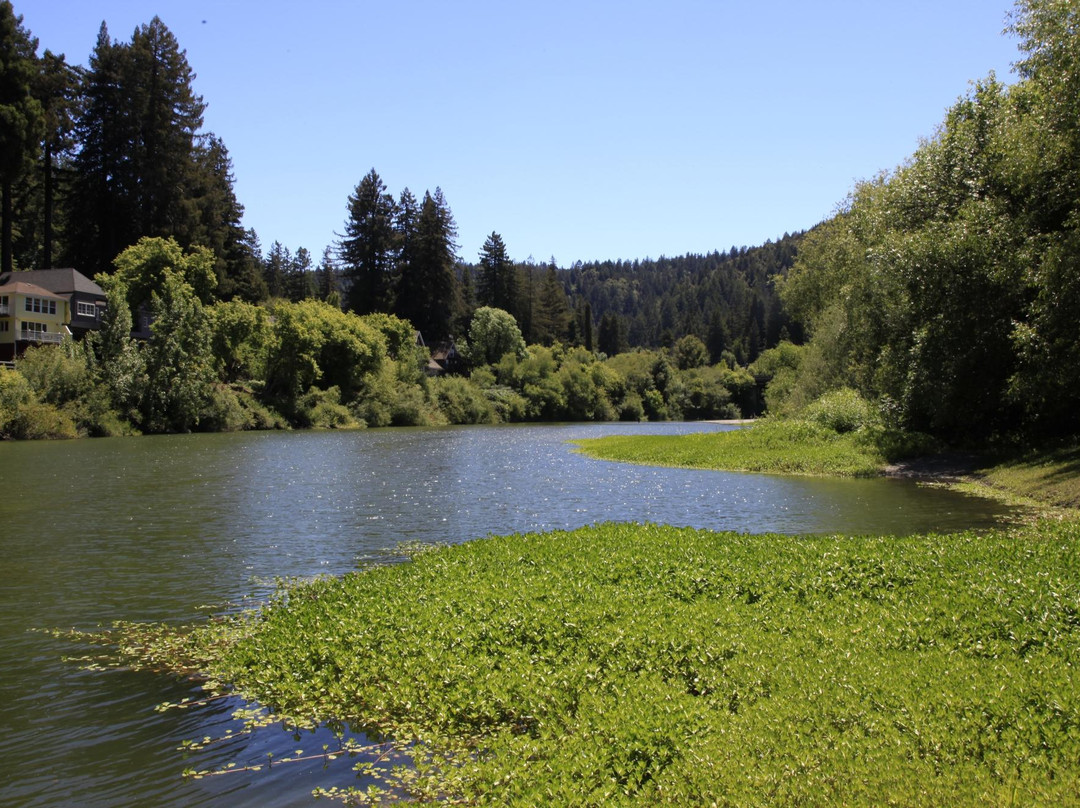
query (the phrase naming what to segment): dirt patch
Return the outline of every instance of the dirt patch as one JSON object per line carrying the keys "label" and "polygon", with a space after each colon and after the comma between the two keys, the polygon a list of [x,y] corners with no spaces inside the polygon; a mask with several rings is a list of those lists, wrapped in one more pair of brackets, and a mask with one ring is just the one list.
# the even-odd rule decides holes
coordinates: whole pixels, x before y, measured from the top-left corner
{"label": "dirt patch", "polygon": [[884,471],[886,476],[899,478],[943,482],[957,482],[969,479],[973,476],[983,463],[980,457],[974,454],[962,453],[947,453],[910,459],[887,466]]}

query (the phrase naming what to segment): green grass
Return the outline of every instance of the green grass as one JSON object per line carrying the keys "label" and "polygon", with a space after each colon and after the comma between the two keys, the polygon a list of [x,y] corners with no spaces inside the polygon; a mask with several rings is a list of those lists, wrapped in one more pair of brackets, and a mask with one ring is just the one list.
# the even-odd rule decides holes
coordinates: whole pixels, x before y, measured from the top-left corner
{"label": "green grass", "polygon": [[141,627],[127,639],[128,661],[149,667],[198,668],[299,723],[336,720],[411,742],[417,765],[386,774],[398,797],[504,805],[1077,805],[1080,801],[1080,521],[1047,522],[995,532],[901,538],[756,536],[649,525],[607,524],[565,532],[494,537],[421,553],[408,563],[292,586],[260,613],[187,631]]}
{"label": "green grass", "polygon": [[1044,452],[1040,452],[998,464],[982,472],[982,482],[992,487],[1047,505],[1076,509],[1080,507],[1080,447],[1072,447]]}
{"label": "green grass", "polygon": [[736,471],[813,475],[868,476],[880,473],[888,461],[867,431],[841,433],[807,421],[766,419],[748,427],[732,431],[678,435],[613,436],[575,441],[580,450],[591,457],[632,463]]}

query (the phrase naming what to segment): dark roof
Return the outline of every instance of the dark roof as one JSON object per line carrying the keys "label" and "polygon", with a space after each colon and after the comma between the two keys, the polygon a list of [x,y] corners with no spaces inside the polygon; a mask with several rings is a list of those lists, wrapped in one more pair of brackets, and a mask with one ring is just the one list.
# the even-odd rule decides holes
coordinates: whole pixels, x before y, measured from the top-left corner
{"label": "dark roof", "polygon": [[56,294],[67,295],[77,292],[105,297],[103,289],[97,284],[77,270],[72,268],[28,270],[0,274],[0,285],[15,281],[32,283]]}

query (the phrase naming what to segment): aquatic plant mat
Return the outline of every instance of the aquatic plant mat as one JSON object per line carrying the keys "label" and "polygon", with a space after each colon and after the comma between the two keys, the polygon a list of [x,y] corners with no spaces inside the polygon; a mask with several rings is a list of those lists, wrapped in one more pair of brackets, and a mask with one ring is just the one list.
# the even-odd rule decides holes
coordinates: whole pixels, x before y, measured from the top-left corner
{"label": "aquatic plant mat", "polygon": [[[724,533],[650,525],[606,524],[568,532],[494,537],[419,553],[410,562],[292,586],[261,612],[180,632],[161,626],[129,646],[129,663],[186,669],[192,665],[299,724],[339,719],[375,738],[397,738],[409,763],[388,771],[369,797],[508,805],[1080,805],[1080,524],[1048,521],[996,532],[907,537],[797,537]],[[335,796],[363,802],[362,791],[330,790]]]}
{"label": "aquatic plant mat", "polygon": [[591,457],[639,464],[767,473],[843,476],[876,476],[882,472],[888,461],[879,446],[883,436],[870,431],[840,433],[810,422],[795,420],[766,419],[748,427],[732,431],[668,435],[616,435],[572,441],[580,451]]}

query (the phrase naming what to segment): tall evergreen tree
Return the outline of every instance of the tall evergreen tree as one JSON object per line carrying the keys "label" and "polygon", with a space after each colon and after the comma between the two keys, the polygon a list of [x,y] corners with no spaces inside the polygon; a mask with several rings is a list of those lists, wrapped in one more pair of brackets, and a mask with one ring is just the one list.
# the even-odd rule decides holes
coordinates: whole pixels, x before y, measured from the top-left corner
{"label": "tall evergreen tree", "polygon": [[[558,276],[558,272],[553,265],[549,265],[544,275],[533,316],[533,333],[537,342],[547,346],[566,337],[570,316],[570,310],[562,284]],[[591,344],[591,332],[588,340]],[[585,346],[591,351],[591,345]]]}
{"label": "tall evergreen tree", "polygon": [[1,0],[0,5],[0,221],[0,271],[9,272],[14,268],[13,254],[14,222],[13,188],[15,184],[36,159],[45,124],[44,109],[33,93],[37,69],[37,42],[22,25],[22,16],[16,16],[10,0]]}
{"label": "tall evergreen tree", "polygon": [[345,225],[345,233],[338,244],[338,254],[347,284],[347,308],[359,314],[392,311],[392,283],[397,259],[398,239],[394,229],[396,204],[373,167],[357,186],[348,200],[348,218]]}
{"label": "tall evergreen tree", "polygon": [[397,314],[408,321],[422,333],[430,345],[452,336],[452,325],[461,307],[459,283],[455,270],[456,256],[456,226],[441,191],[438,187],[435,194],[425,193],[410,250],[410,261],[400,277],[397,295]]}
{"label": "tall evergreen tree", "polygon": [[286,297],[287,291],[287,284],[286,279],[292,259],[290,251],[276,240],[271,246],[263,263],[263,276],[269,297],[273,299]]}
{"label": "tall evergreen tree", "polygon": [[45,128],[41,161],[41,231],[39,248],[41,257],[38,262],[41,268],[52,268],[55,255],[57,192],[59,161],[70,159],[75,147],[73,135],[83,73],[83,69],[67,65],[64,54],[56,55],[47,49],[42,58],[36,93],[44,109]]}
{"label": "tall evergreen tree", "polygon": [[517,271],[508,254],[506,246],[501,236],[493,231],[486,239],[479,256],[480,272],[477,296],[479,305],[501,309],[510,313],[517,319],[519,314]]}
{"label": "tall evergreen tree", "polygon": [[107,271],[114,255],[143,236],[173,236],[189,247],[199,219],[198,204],[192,202],[192,180],[196,175],[196,139],[205,105],[192,88],[193,73],[174,36],[158,17],[136,29],[129,45],[112,42],[103,23],[90,63],[85,90],[86,105],[77,127],[82,146],[75,160],[76,180],[69,206],[69,262],[93,272]]}
{"label": "tall evergreen tree", "polygon": [[335,260],[333,249],[328,246],[324,250],[320,264],[316,269],[316,297],[326,303],[339,296],[339,269]]}
{"label": "tall evergreen tree", "polygon": [[215,270],[219,279],[218,293],[223,300],[230,300],[237,297],[253,301],[262,299],[255,277],[257,266],[245,244],[248,235],[242,225],[243,207],[235,196],[231,159],[222,139],[211,133],[198,138],[192,153],[191,171],[185,204],[193,214],[184,218],[188,232],[177,235],[181,243],[202,245],[212,249],[216,257]]}

